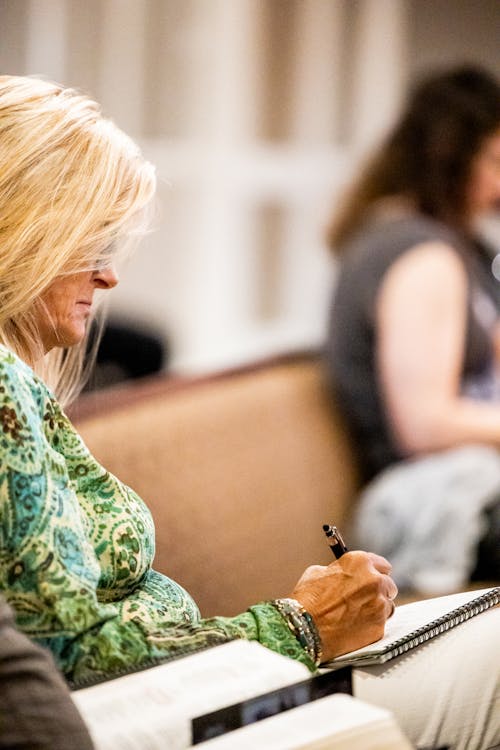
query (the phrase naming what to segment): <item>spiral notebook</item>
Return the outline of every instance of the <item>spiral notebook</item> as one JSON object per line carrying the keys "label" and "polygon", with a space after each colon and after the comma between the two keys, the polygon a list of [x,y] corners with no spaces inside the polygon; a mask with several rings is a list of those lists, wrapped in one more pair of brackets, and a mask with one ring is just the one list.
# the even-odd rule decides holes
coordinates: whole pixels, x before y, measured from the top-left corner
{"label": "spiral notebook", "polygon": [[336,658],[322,666],[333,669],[350,665],[359,667],[383,663],[400,655],[500,603],[500,587],[465,592],[414,602],[396,607],[394,615],[387,621],[384,637],[372,644]]}

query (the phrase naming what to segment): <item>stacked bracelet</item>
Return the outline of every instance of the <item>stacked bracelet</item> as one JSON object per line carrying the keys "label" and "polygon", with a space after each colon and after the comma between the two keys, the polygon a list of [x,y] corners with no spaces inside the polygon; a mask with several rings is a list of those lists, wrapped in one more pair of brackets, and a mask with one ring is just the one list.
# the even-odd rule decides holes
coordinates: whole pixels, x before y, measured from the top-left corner
{"label": "stacked bracelet", "polygon": [[322,656],[322,648],[321,639],[317,628],[311,615],[297,600],[289,598],[274,599],[271,603],[280,613],[287,623],[289,628],[316,666],[320,664]]}

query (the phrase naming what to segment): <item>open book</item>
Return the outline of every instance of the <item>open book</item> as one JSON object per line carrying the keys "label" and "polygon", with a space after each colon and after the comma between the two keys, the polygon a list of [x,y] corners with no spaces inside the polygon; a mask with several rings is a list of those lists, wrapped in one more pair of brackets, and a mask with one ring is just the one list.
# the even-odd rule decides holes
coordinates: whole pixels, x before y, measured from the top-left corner
{"label": "open book", "polygon": [[[329,748],[335,737],[335,747],[368,750],[406,750],[410,747],[391,713],[334,691],[350,689],[350,669],[331,671],[312,677],[304,665],[273,652],[256,642],[237,640],[73,692],[72,696],[91,734],[96,750],[183,750],[194,745],[216,742],[219,736],[231,738],[221,747],[298,748]],[[265,726],[253,730],[254,723]]]}
{"label": "open book", "polygon": [[500,602],[500,587],[470,591],[419,601],[396,607],[394,614],[387,622],[384,637],[372,644],[336,658],[322,666],[334,669],[350,665],[359,667],[383,663],[398,656],[494,606]]}
{"label": "open book", "polygon": [[201,750],[261,750],[351,750],[411,750],[412,745],[402,732],[390,711],[369,704],[345,694],[333,694],[236,730],[195,746]]}
{"label": "open book", "polygon": [[73,692],[72,697],[88,727],[97,750],[182,750],[192,745],[191,721],[194,717],[251,697],[308,679],[310,674],[306,666],[287,657],[276,653],[253,641],[236,640],[152,667]]}

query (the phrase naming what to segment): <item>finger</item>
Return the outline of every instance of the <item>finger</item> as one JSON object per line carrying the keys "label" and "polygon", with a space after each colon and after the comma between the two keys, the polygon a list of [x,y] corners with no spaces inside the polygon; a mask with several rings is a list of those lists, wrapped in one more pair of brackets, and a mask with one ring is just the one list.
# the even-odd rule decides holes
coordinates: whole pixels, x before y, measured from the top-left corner
{"label": "finger", "polygon": [[398,593],[398,588],[395,582],[390,576],[386,576],[386,593],[387,597],[391,600],[395,599]]}
{"label": "finger", "polygon": [[390,575],[386,574],[381,574],[381,585],[384,595],[389,599],[395,599],[398,593],[398,588],[395,582]]}
{"label": "finger", "polygon": [[390,599],[389,601],[388,599],[389,612],[387,616],[387,619],[391,618],[394,614],[395,610],[395,605],[394,601]]}
{"label": "finger", "polygon": [[385,574],[389,574],[392,570],[392,566],[390,562],[385,558],[375,553],[369,552],[367,554],[370,560],[376,569],[380,572]]}

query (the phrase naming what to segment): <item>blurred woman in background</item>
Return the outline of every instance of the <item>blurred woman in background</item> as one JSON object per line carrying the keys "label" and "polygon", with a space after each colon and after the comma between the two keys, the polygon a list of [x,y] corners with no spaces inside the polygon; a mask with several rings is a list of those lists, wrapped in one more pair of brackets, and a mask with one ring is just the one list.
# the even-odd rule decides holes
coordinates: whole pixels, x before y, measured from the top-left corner
{"label": "blurred woman in background", "polygon": [[492,273],[492,254],[477,234],[477,219],[500,206],[500,85],[490,74],[468,65],[429,76],[414,89],[398,122],[348,193],[331,226],[329,242],[341,265],[332,305],[326,359],[331,384],[353,434],[366,486],[355,515],[357,541],[391,558],[398,585],[429,591],[450,590],[473,577],[500,578],[500,449],[499,283]]}

